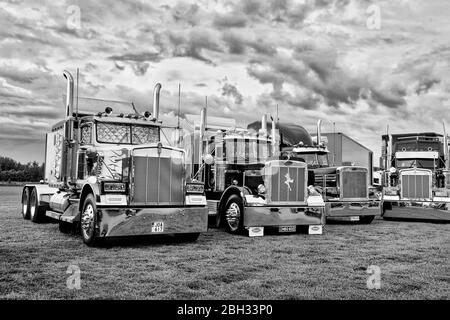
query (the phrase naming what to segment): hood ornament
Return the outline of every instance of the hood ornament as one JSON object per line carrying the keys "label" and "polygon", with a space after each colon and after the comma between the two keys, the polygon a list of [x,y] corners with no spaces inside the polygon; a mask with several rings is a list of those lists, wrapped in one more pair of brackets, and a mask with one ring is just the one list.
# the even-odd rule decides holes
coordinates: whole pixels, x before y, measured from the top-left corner
{"label": "hood ornament", "polygon": [[291,177],[290,178],[289,171],[285,176],[286,179],[284,183],[288,186],[289,191],[292,191],[290,184],[291,183],[295,182],[294,181]]}

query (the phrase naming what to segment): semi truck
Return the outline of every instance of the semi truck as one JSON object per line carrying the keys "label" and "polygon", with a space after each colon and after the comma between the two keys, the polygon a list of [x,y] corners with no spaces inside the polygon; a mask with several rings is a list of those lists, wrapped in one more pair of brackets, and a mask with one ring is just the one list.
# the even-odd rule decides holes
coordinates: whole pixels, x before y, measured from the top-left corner
{"label": "semi truck", "polygon": [[[322,197],[313,186],[308,185],[308,169],[306,163],[298,161],[280,158],[278,133],[274,126],[269,133],[267,126],[267,114],[262,117],[263,127],[256,132],[235,126],[209,126],[207,119],[207,109],[203,108],[198,122],[189,133],[190,139],[185,139],[185,148],[191,148],[192,164],[191,169],[194,177],[205,183],[205,190],[210,218],[217,227],[225,227],[230,234],[247,234],[251,236],[262,236],[268,228],[280,232],[293,233],[303,229],[310,234],[322,234],[324,222],[324,203]],[[234,121],[223,121],[229,123]]]}
{"label": "semi truck", "polygon": [[[292,124],[276,123],[281,135],[280,152],[290,159],[304,162],[307,164],[311,174],[311,182],[322,195],[325,202],[325,211],[326,221],[335,220],[354,221],[363,224],[369,224],[373,221],[375,217],[380,215],[380,200],[375,193],[369,191],[370,179],[370,175],[368,168],[360,166],[344,166],[346,165],[335,166],[330,163],[329,154],[326,144],[321,137],[321,120],[317,121],[317,129],[316,142],[304,127],[296,124]],[[248,126],[249,128],[258,129],[262,126],[259,122],[254,122]]]}
{"label": "semi truck", "polygon": [[100,112],[89,110],[89,106],[84,106],[86,111],[74,110],[74,81],[70,72],[64,70],[63,74],[67,81],[66,110],[65,119],[53,125],[50,131],[46,135],[45,169],[45,184],[27,184],[23,189],[21,202],[23,218],[36,222],[42,221],[47,217],[58,221],[60,232],[80,231],[84,243],[89,246],[96,246],[102,238],[126,236],[172,234],[186,241],[195,241],[201,232],[206,232],[208,213],[203,183],[191,179],[186,175],[185,150],[161,142],[162,123],[159,119],[159,98],[161,87],[159,83],[154,87],[153,114],[148,111],[141,115],[133,106],[134,111],[129,114],[115,114],[110,106]]}
{"label": "semi truck", "polygon": [[450,221],[450,177],[448,143],[447,135],[433,132],[420,132],[418,133],[386,134],[382,136],[382,154],[381,161],[383,169],[382,182],[383,186],[382,197],[382,215],[384,219],[445,221]]}

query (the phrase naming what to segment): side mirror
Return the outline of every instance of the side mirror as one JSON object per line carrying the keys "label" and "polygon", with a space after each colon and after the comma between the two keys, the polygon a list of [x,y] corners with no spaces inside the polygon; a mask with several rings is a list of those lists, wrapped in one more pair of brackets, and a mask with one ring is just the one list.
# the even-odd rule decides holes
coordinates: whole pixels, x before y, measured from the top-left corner
{"label": "side mirror", "polygon": [[214,157],[212,155],[208,154],[204,155],[203,159],[206,164],[208,165],[212,165],[214,162]]}

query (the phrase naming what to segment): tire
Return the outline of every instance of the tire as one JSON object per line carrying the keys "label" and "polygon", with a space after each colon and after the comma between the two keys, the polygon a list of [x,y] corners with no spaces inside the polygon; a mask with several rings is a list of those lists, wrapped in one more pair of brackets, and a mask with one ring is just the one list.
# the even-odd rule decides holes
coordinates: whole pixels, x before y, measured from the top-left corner
{"label": "tire", "polygon": [[30,211],[30,218],[32,222],[37,223],[41,222],[45,216],[45,210],[39,207],[39,201],[37,192],[36,188],[33,188],[30,197],[29,205]]}
{"label": "tire", "polygon": [[376,216],[360,216],[359,224],[371,224],[375,217]]}
{"label": "tire", "polygon": [[232,234],[239,234],[243,232],[244,227],[243,229],[244,210],[242,201],[240,197],[236,195],[232,195],[228,200],[225,207],[225,211],[223,214],[223,218],[226,230]]}
{"label": "tire", "polygon": [[61,221],[59,221],[59,231],[62,233],[67,234],[72,233],[73,229],[74,231],[73,225],[67,222]]}
{"label": "tire", "polygon": [[22,209],[21,210],[22,216],[25,220],[29,220],[30,218],[29,202],[30,198],[30,192],[28,187],[26,187],[23,189],[22,198],[22,202],[21,200],[22,205]]}
{"label": "tire", "polygon": [[97,213],[95,200],[93,195],[89,194],[86,198],[83,204],[83,208],[81,213],[81,217],[80,221],[81,225],[81,235],[84,243],[89,246],[96,246],[98,243],[98,239],[97,235],[98,231],[96,227],[97,223]]}
{"label": "tire", "polygon": [[175,235],[176,239],[180,241],[181,242],[193,242],[197,240],[199,238],[200,234],[201,233],[183,233],[181,234],[177,234]]}

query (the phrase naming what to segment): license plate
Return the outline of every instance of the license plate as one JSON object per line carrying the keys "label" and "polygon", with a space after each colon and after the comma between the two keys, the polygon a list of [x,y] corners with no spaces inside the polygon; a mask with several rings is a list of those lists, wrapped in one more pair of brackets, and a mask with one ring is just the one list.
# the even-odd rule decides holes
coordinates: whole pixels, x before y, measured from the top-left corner
{"label": "license plate", "polygon": [[280,226],[279,228],[279,232],[296,232],[296,226],[294,225],[292,226]]}
{"label": "license plate", "polygon": [[308,233],[309,234],[322,234],[322,225],[311,225],[313,226],[309,226]]}
{"label": "license plate", "polygon": [[350,221],[359,221],[360,219],[360,217],[358,216],[351,216],[349,217]]}
{"label": "license plate", "polygon": [[153,222],[151,228],[152,233],[159,233],[164,231],[164,223],[162,222]]}

